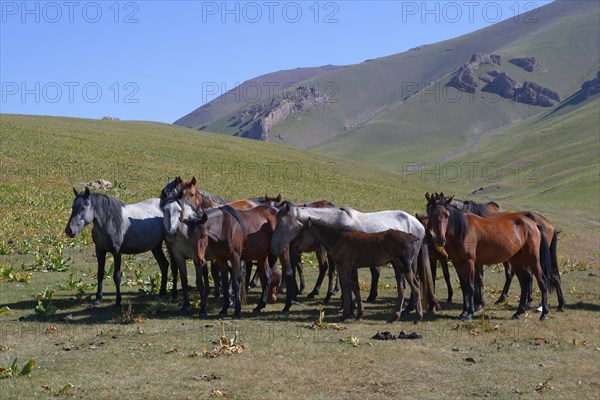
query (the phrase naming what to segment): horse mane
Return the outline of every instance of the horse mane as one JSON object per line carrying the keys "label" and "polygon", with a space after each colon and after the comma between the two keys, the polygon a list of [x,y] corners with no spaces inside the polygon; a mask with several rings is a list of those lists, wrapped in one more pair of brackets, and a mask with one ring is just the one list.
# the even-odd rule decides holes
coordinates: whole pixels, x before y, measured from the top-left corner
{"label": "horse mane", "polygon": [[95,193],[90,193],[90,200],[95,214],[95,218],[102,227],[107,227],[112,224],[118,237],[121,235],[123,222],[122,209],[125,205],[124,202],[116,198],[103,194],[93,192]]}
{"label": "horse mane", "polygon": [[464,212],[457,208],[453,206],[448,206],[447,208],[450,214],[448,223],[453,229],[453,233],[454,241],[458,243],[462,242],[467,232],[468,227],[466,217]]}
{"label": "horse mane", "polygon": [[483,203],[479,203],[472,201],[467,201],[463,202],[464,206],[463,210],[479,216],[484,217],[488,216],[488,212]]}
{"label": "horse mane", "polygon": [[245,227],[243,222],[242,221],[237,209],[228,205],[224,205],[219,207],[215,207],[215,209],[217,209],[221,210],[224,214],[228,214],[234,218],[237,221],[241,228],[245,236]]}
{"label": "horse mane", "polygon": [[228,202],[227,201],[220,197],[203,191],[197,190],[197,194],[198,192],[202,197],[206,197],[207,198],[211,201],[218,204],[223,205],[224,205]]}

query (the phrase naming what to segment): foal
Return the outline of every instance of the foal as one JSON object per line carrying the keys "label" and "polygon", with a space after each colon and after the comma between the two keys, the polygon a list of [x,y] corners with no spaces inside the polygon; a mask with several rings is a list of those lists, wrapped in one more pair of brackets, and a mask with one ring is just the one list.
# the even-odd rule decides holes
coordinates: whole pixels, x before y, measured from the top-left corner
{"label": "foal", "polygon": [[419,238],[411,234],[391,229],[382,232],[372,233],[367,233],[355,231],[341,231],[325,226],[318,225],[318,222],[309,218],[306,224],[306,229],[320,244],[324,246],[334,259],[340,279],[343,303],[343,313],[340,320],[344,320],[352,315],[352,293],[356,296],[358,319],[361,319],[364,314],[364,307],[361,300],[360,291],[356,269],[365,266],[379,266],[391,263],[394,268],[397,285],[397,299],[394,312],[390,318],[389,323],[399,319],[404,299],[404,281],[405,275],[411,289],[411,295],[415,296],[416,314],[415,323],[423,319],[423,313],[420,298],[419,282],[412,270],[413,261],[418,254],[420,245]]}

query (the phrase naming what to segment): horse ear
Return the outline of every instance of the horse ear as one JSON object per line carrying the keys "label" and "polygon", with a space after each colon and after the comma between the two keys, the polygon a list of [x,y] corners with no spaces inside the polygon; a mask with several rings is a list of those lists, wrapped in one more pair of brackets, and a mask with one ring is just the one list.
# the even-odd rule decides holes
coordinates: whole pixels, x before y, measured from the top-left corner
{"label": "horse ear", "polygon": [[450,204],[453,200],[454,198],[454,194],[453,196],[449,197],[451,198],[445,199],[446,204],[449,205],[450,205]]}
{"label": "horse ear", "polygon": [[415,213],[415,217],[418,219],[420,219],[420,217],[418,213]]}
{"label": "horse ear", "polygon": [[289,213],[291,209],[290,206],[289,202],[288,204],[287,202],[284,207],[284,208],[287,214],[288,213]]}
{"label": "horse ear", "polygon": [[88,187],[85,188],[84,198],[88,198],[90,195],[90,191]]}
{"label": "horse ear", "polygon": [[74,186],[72,189],[76,197],[79,195],[79,194],[75,188]]}
{"label": "horse ear", "polygon": [[282,199],[282,195],[280,194],[279,193],[276,199],[276,203],[280,203]]}
{"label": "horse ear", "polygon": [[312,219],[310,216],[306,223],[306,226],[310,228],[311,227],[313,222],[312,223]]}
{"label": "horse ear", "polygon": [[202,224],[206,223],[206,222],[208,218],[207,214],[205,213],[203,213],[201,218],[199,222]]}
{"label": "horse ear", "polygon": [[426,192],[425,195],[426,200],[429,202],[431,201],[431,198],[428,192]]}
{"label": "horse ear", "polygon": [[183,182],[183,181],[181,177],[179,176],[178,175],[175,179],[179,185],[180,184]]}
{"label": "horse ear", "polygon": [[196,180],[195,176],[194,178],[193,176],[191,182],[190,180],[191,185],[194,185],[195,186],[197,181]]}

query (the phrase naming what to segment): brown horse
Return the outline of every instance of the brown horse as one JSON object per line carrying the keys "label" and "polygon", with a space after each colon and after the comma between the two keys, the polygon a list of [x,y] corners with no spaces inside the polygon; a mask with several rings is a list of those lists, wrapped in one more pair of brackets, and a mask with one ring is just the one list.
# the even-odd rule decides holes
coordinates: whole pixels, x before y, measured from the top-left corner
{"label": "brown horse", "polygon": [[360,291],[356,269],[365,266],[379,266],[391,263],[394,268],[398,292],[395,310],[388,322],[392,322],[399,319],[404,299],[404,282],[405,276],[411,288],[411,295],[415,297],[416,311],[416,318],[415,323],[423,319],[423,314],[420,297],[419,281],[412,268],[413,262],[419,253],[420,239],[411,234],[392,229],[375,233],[368,233],[353,231],[341,231],[327,226],[321,225],[309,218],[304,229],[331,254],[336,264],[341,283],[343,310],[341,320],[344,320],[352,315],[352,292],[356,298],[358,319],[361,319],[364,314],[364,307],[361,300]]}
{"label": "brown horse", "polygon": [[447,286],[448,294],[447,302],[452,303],[453,292],[448,265],[448,256],[445,251],[439,251],[443,250],[436,246],[433,239],[430,231],[428,228],[428,217],[417,214],[415,216],[422,223],[426,230],[426,235],[429,252],[431,273],[435,289],[435,283],[437,272],[437,262],[439,261],[442,268],[443,276]]}
{"label": "brown horse", "polygon": [[513,318],[518,318],[525,310],[526,301],[531,282],[531,271],[535,277],[542,293],[542,311],[541,320],[546,320],[548,311],[547,298],[547,285],[551,272],[549,248],[545,233],[530,219],[517,213],[498,214],[485,218],[472,214],[468,214],[450,205],[451,199],[435,200],[428,197],[428,218],[436,244],[444,247],[458,273],[463,293],[463,309],[459,319],[471,319],[478,294],[475,290],[476,285],[483,287],[483,282],[478,281],[483,275],[481,271],[484,264],[493,264],[509,261],[512,269],[517,276],[521,285],[521,297],[518,309]]}
{"label": "brown horse", "polygon": [[[552,269],[552,273],[550,278],[553,282],[550,288],[556,288],[558,302],[557,311],[564,311],[564,298],[561,287],[557,255],[557,250],[558,232],[550,221],[545,217],[532,211],[523,211],[518,213],[534,221],[545,234],[549,242],[549,247]],[[484,203],[480,203],[468,200],[464,201],[453,198],[446,198],[443,193],[435,194],[431,196],[425,195],[429,205],[431,197],[436,201],[450,201],[450,205],[469,213],[484,217],[505,212],[498,204],[492,201]],[[514,274],[508,261],[503,263],[505,268],[505,283],[501,294],[495,304],[501,304],[506,300],[512,279]],[[480,304],[476,304],[476,310],[482,309],[484,304],[483,298],[483,286],[475,289],[479,291]],[[533,301],[533,291],[529,291],[526,307],[530,308]],[[449,292],[451,291],[450,280],[445,280],[448,286]],[[440,257],[444,258],[443,254],[437,253]],[[441,259],[442,268],[444,268],[444,263]],[[432,269],[432,273],[435,278],[435,271]],[[432,268],[436,266],[432,262]],[[446,276],[446,270],[443,275]]]}
{"label": "brown horse", "polygon": [[[240,231],[231,232],[241,236],[242,249],[239,259],[248,262],[256,260],[259,270],[263,290],[258,304],[252,314],[260,313],[269,299],[269,289],[271,285],[273,269],[277,257],[271,257],[270,250],[271,237],[275,228],[276,208],[269,205],[261,205],[250,209],[237,210],[229,206],[229,213],[233,215],[240,225]],[[235,287],[237,281],[242,282],[241,269],[233,264],[233,286],[236,308],[234,316],[239,317],[238,300],[241,304],[242,292]],[[278,255],[282,264],[286,269],[289,265],[289,255],[287,247]],[[203,217],[182,222],[196,226],[204,224],[208,220]],[[197,238],[205,244],[197,244],[200,247],[207,248],[210,236],[208,234]],[[199,252],[198,258],[205,259],[205,254]],[[237,238],[227,238],[229,242],[236,242]]]}

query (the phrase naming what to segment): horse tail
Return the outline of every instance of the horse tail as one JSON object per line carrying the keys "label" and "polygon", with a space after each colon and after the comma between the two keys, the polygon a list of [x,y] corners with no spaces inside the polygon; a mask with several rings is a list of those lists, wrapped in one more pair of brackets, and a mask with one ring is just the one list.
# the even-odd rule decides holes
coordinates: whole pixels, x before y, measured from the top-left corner
{"label": "horse tail", "polygon": [[561,282],[558,264],[557,255],[557,247],[558,235],[559,231],[555,229],[549,249],[551,262],[552,273],[550,282],[553,290],[555,286],[556,287],[560,287],[560,282]]}
{"label": "horse tail", "polygon": [[435,296],[435,291],[433,283],[429,255],[427,238],[425,236],[421,243],[417,259],[417,269],[419,276],[420,282],[421,296],[423,300],[424,307],[431,311],[432,310],[439,310],[440,308],[439,304]]}
{"label": "horse tail", "polygon": [[545,231],[541,226],[538,226],[538,230],[540,231],[541,237],[539,252],[540,257],[540,263],[542,271],[542,279],[550,291],[551,293],[554,289],[555,283],[552,278],[552,270],[550,250]]}

